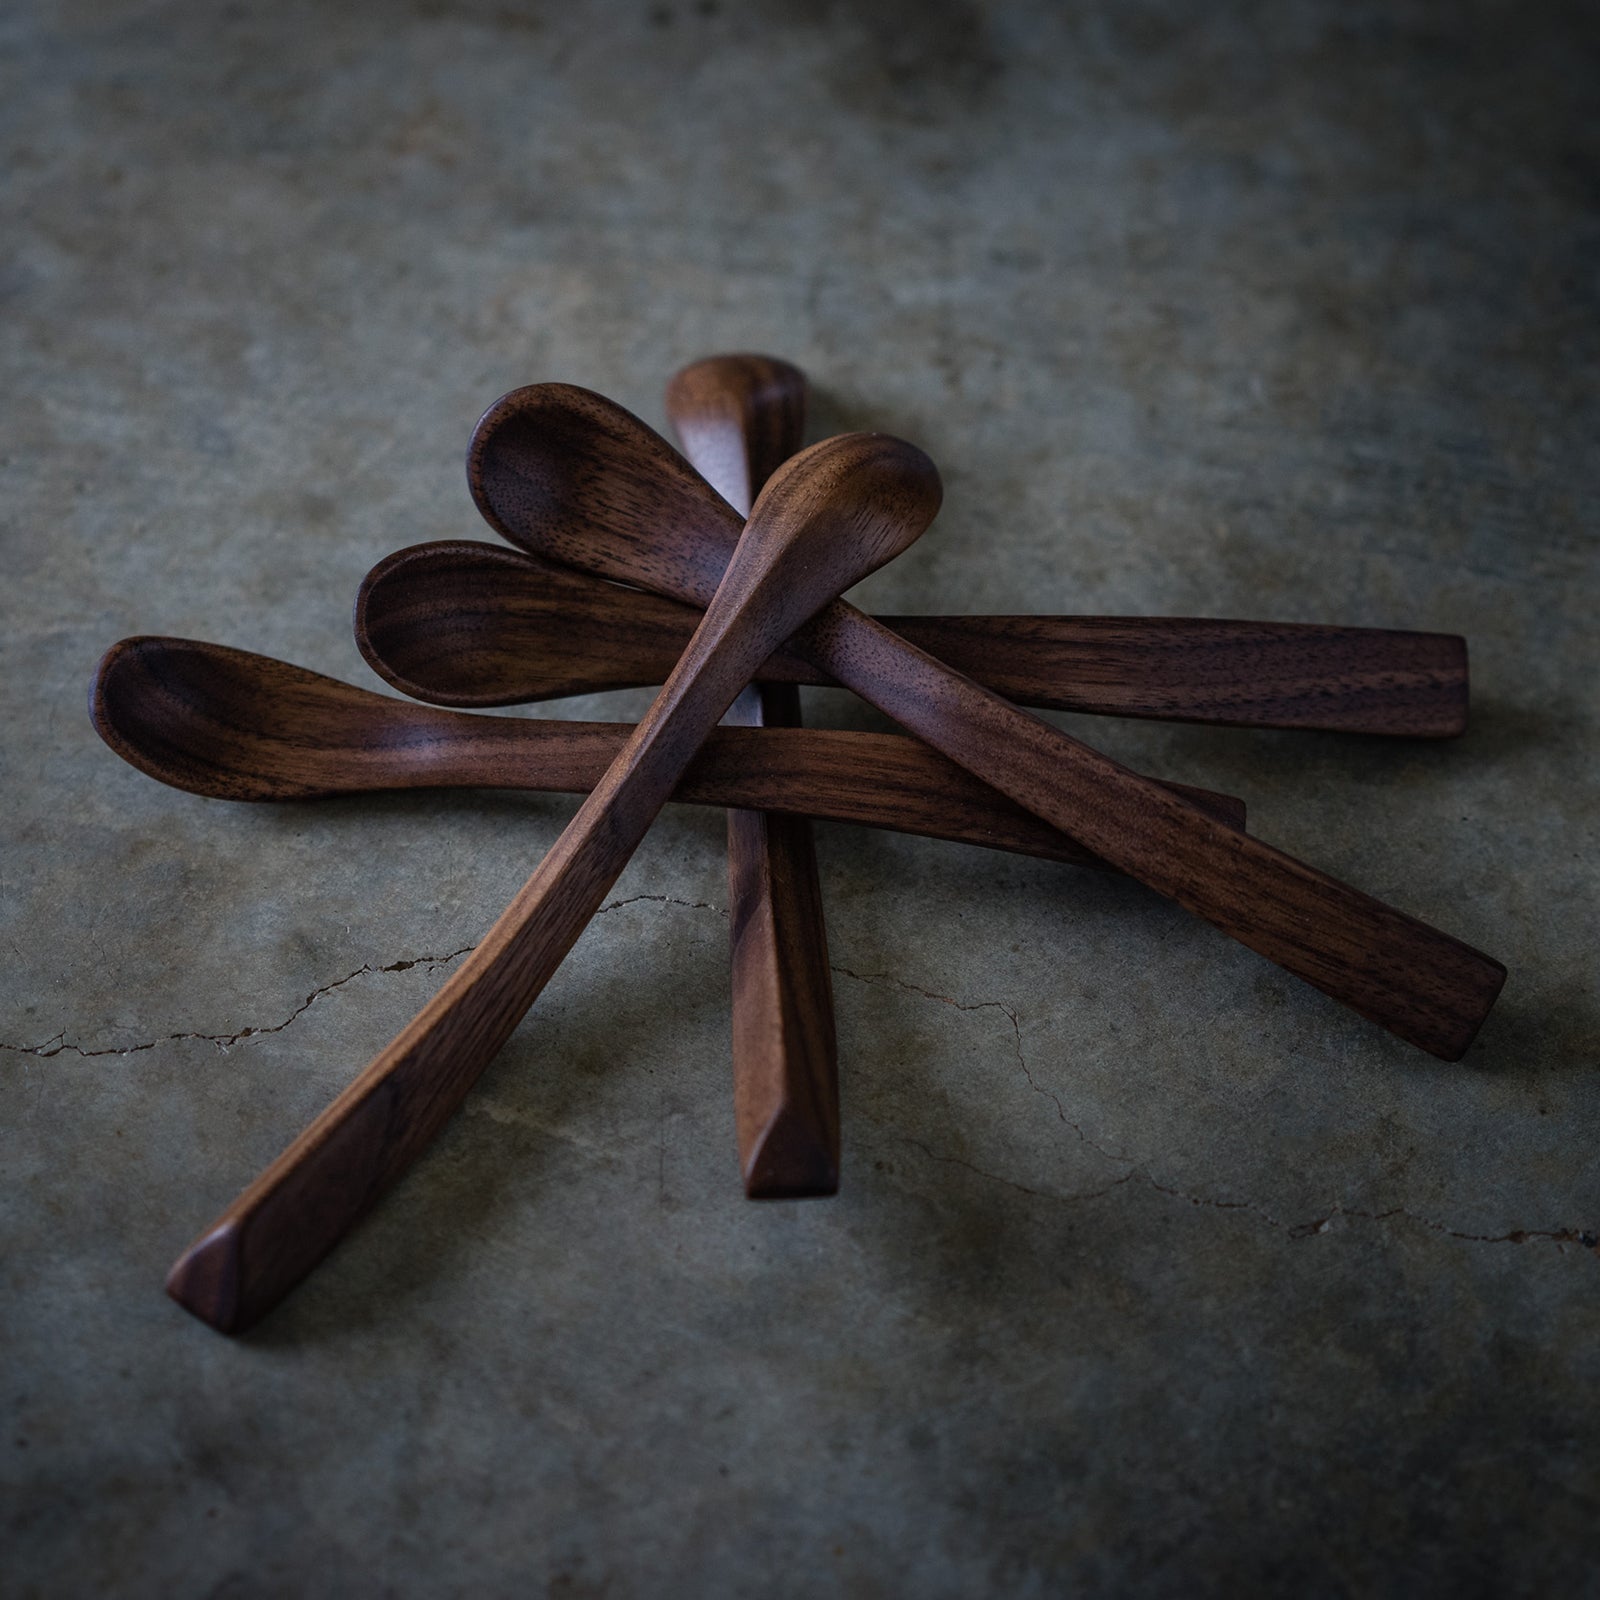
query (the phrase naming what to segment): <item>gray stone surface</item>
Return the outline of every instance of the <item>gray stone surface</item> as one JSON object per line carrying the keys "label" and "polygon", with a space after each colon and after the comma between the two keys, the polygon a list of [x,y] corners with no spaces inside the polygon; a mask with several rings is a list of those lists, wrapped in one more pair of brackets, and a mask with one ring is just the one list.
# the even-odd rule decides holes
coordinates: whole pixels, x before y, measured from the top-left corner
{"label": "gray stone surface", "polygon": [[[5,615],[0,1152],[0,1588],[8,1595],[1594,1594],[1600,1400],[1595,929],[1598,35],[1592,6],[755,4],[31,4],[0,17]],[[514,383],[560,377],[604,390],[659,424],[661,382],[679,362],[726,347],[787,354],[815,375],[818,430],[877,424],[922,442],[946,472],[947,509],[921,546],[862,589],[881,608],[1189,613],[1442,627],[1471,639],[1475,726],[1451,747],[1090,722],[1072,725],[1144,768],[1244,794],[1258,832],[1503,957],[1513,971],[1501,1004],[1461,1066],[1412,1052],[1127,882],[922,841],[820,829],[845,1069],[845,1188],[833,1203],[751,1206],[738,1195],[729,1093],[720,822],[671,812],[461,1117],[358,1235],[253,1337],[226,1342],[165,1301],[161,1275],[188,1238],[409,1018],[561,829],[569,801],[467,795],[245,808],[170,793],[120,764],[92,735],[82,701],[98,653],[133,631],[212,637],[368,683],[347,620],[358,578],[392,547],[477,532],[459,461],[479,409]],[[844,695],[813,696],[818,720],[874,726]],[[638,711],[626,695],[569,710]]]}

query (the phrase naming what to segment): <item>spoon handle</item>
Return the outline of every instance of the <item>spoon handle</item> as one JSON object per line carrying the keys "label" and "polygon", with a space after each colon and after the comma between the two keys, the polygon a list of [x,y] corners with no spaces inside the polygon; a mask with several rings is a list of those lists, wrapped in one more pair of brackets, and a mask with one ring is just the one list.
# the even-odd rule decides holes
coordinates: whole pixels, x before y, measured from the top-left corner
{"label": "spoon handle", "polygon": [[[750,809],[729,809],[727,817],[732,1006],[732,1052],[736,1135],[745,1194],[752,1199],[819,1197],[836,1193],[839,1180],[841,1127],[836,1030],[826,928],[813,832],[808,817]],[[802,719],[796,686],[750,684],[741,694],[728,718],[751,728],[800,728]]]}
{"label": "spoon handle", "polygon": [[1116,866],[1396,1035],[1445,1060],[1458,1060],[1470,1044],[1506,978],[1502,963],[1258,840],[1203,815],[1186,801],[979,686],[841,600],[834,602],[792,640],[809,659],[916,735]]}
{"label": "spoon handle", "polygon": [[883,619],[887,625],[922,649],[1007,699],[1045,709],[1207,724],[1446,739],[1465,732],[1468,710],[1468,659],[1465,639],[1449,634],[1345,626],[1184,618],[938,616]]}
{"label": "spoon handle", "polygon": [[[745,1192],[749,1198],[795,1198],[833,1194],[838,1188],[840,1136],[837,1042],[823,906],[811,823],[804,817],[733,808],[727,813],[733,1083],[737,1145]],[[803,446],[807,387],[799,368],[771,357],[737,355],[708,358],[679,370],[666,387],[666,408],[690,462],[743,517],[771,472]],[[787,684],[751,684],[741,693],[725,721],[742,726],[799,728],[802,720],[798,688]]]}

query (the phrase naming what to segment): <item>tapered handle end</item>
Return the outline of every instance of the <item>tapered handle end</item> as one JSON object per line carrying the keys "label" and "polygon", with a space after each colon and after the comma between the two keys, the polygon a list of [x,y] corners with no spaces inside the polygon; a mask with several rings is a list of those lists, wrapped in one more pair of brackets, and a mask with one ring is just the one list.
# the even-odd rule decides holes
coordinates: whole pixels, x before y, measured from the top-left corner
{"label": "tapered handle end", "polygon": [[837,1193],[839,1182],[838,1125],[822,1126],[810,1107],[789,1103],[781,1104],[744,1153],[743,1180],[748,1199],[790,1199],[832,1196]]}
{"label": "tapered handle end", "polygon": [[[823,1196],[836,1193],[839,1181],[840,1116],[836,1037],[825,926],[814,843],[808,821],[794,817],[732,810],[729,814],[729,870],[732,960],[734,1097],[740,1161],[747,1197],[754,1199]],[[769,687],[740,702],[740,710],[758,722],[799,725],[799,707],[793,687]]]}
{"label": "tapered handle end", "polygon": [[260,1311],[245,1316],[241,1295],[241,1230],[236,1220],[230,1219],[214,1228],[183,1253],[166,1277],[166,1293],[186,1310],[221,1333],[232,1334],[243,1331]]}
{"label": "tapered handle end", "polygon": [[[1472,1045],[1500,995],[1508,975],[1508,969],[1496,959],[1466,946],[1467,958],[1462,961],[1459,976],[1459,994],[1439,1025],[1412,1040],[1445,1062],[1460,1062]],[[1404,1038],[1413,1038],[1400,1028],[1393,1028]]]}

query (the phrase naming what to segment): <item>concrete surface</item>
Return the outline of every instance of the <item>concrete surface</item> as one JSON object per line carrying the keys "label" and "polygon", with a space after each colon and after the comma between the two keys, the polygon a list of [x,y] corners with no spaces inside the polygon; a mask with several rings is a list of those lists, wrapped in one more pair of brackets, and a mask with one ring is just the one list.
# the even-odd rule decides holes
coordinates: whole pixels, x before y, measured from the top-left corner
{"label": "concrete surface", "polygon": [[[1599,29],[1593,8],[1274,4],[1255,7],[699,4],[26,4],[2,19],[5,699],[0,1584],[6,1595],[1571,1595],[1595,1592],[1600,1394],[1594,844]],[[659,424],[661,383],[679,362],[726,347],[773,350],[815,375],[818,431],[878,424],[923,443],[947,474],[947,510],[922,545],[863,589],[881,608],[1196,613],[1448,628],[1471,639],[1476,724],[1452,747],[1079,722],[1145,768],[1244,794],[1258,832],[1506,959],[1512,981],[1463,1065],[1423,1058],[1128,883],[917,840],[820,831],[845,1069],[845,1189],[834,1203],[752,1206],[739,1199],[729,1099],[720,822],[673,812],[448,1135],[339,1255],[251,1339],[226,1342],[165,1301],[161,1276],[188,1238],[413,1014],[559,831],[570,802],[466,795],[251,809],[170,793],[120,764],[91,734],[82,701],[98,653],[133,631],[212,637],[367,683],[347,617],[362,572],[402,543],[477,532],[459,461],[479,409],[517,382],[560,377],[605,390]],[[842,695],[815,696],[818,720],[874,725]]]}

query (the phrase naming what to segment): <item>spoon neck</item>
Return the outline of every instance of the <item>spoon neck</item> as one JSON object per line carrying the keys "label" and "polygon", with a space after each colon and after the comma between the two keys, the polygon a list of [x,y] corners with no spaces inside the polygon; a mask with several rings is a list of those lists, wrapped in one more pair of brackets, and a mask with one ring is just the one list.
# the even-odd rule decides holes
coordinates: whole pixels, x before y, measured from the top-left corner
{"label": "spoon neck", "polygon": [[760,481],[751,457],[750,442],[741,408],[730,404],[726,409],[706,410],[675,418],[675,427],[690,463],[741,517],[748,517]]}

